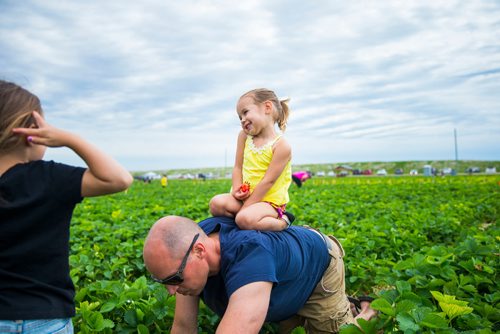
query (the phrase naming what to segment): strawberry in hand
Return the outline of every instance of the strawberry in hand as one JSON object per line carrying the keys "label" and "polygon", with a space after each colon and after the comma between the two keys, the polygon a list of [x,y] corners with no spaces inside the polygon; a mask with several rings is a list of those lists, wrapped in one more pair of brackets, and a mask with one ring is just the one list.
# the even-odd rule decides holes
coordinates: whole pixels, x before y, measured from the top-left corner
{"label": "strawberry in hand", "polygon": [[240,190],[241,192],[245,193],[250,191],[250,185],[248,181],[245,181],[242,185],[241,183]]}

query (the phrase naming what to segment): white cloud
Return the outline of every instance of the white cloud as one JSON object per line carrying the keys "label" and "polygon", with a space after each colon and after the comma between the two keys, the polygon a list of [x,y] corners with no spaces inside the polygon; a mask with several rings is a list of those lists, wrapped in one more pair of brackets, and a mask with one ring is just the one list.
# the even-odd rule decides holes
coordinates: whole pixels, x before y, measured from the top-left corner
{"label": "white cloud", "polygon": [[[139,3],[118,1],[57,2],[32,0],[20,2],[8,1],[0,3],[0,35],[9,37],[0,41],[1,78],[20,83],[41,97],[49,122],[79,133],[120,158],[132,169],[169,168],[173,166],[220,166],[223,155],[232,163],[239,123],[235,111],[236,101],[241,94],[256,87],[270,87],[280,96],[290,96],[292,112],[286,135],[292,143],[295,163],[449,158],[450,135],[455,127],[466,144],[460,147],[462,157],[499,160],[500,153],[495,144],[500,141],[499,91],[500,87],[499,4],[491,1],[393,1],[356,3],[279,1],[273,2],[188,1],[173,3],[151,0]],[[71,155],[62,150],[50,154],[67,159]]]}

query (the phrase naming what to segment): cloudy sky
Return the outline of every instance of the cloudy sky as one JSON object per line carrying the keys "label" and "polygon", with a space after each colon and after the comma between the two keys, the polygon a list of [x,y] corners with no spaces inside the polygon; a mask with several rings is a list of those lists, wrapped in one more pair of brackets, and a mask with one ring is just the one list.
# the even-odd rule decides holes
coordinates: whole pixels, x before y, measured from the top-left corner
{"label": "cloudy sky", "polygon": [[[271,88],[281,97],[290,96],[291,115],[285,135],[291,144],[294,164],[383,161],[455,159],[454,130],[457,134],[458,159],[500,160],[500,2],[495,0],[371,1],[210,1],[174,1],[158,0],[136,1],[106,1],[0,0],[0,78],[20,84],[40,96],[48,122],[80,134],[115,157],[130,170],[140,170],[232,166],[239,124],[235,109],[237,99],[246,91],[259,87]],[[68,149],[51,149],[46,157],[63,162],[82,164]]]}

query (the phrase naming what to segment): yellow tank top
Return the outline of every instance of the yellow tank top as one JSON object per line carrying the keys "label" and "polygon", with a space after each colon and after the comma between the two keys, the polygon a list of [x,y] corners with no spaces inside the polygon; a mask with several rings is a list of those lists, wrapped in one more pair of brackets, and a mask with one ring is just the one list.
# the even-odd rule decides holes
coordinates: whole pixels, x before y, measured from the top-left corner
{"label": "yellow tank top", "polygon": [[[243,182],[248,182],[250,185],[250,191],[254,190],[256,185],[262,180],[268,168],[273,156],[273,145],[281,138],[281,134],[273,140],[260,147],[255,147],[252,136],[248,136],[245,143],[243,165],[242,173],[243,177]],[[289,160],[283,171],[269,191],[267,192],[262,201],[269,202],[279,206],[286,204],[289,200],[288,189],[291,182],[291,163]]]}

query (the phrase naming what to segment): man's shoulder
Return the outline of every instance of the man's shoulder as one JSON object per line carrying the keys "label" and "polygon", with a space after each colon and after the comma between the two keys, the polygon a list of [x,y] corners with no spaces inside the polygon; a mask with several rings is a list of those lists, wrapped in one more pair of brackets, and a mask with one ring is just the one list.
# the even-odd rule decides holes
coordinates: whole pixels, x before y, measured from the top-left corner
{"label": "man's shoulder", "polygon": [[199,222],[198,224],[204,231],[207,235],[211,233],[220,231],[221,227],[223,226],[227,228],[232,228],[237,229],[237,226],[233,218],[221,216],[213,216],[215,217],[210,217]]}
{"label": "man's shoulder", "polygon": [[220,216],[216,216],[205,219],[199,222],[199,225],[207,235],[213,233],[220,232],[227,244],[239,244],[244,243],[255,244],[259,244],[267,248],[272,244],[276,245],[283,244],[292,244],[296,243],[301,244],[307,244],[309,239],[317,239],[318,235],[309,229],[301,226],[292,225],[286,230],[279,232],[248,230],[240,230],[236,224],[233,218]]}
{"label": "man's shoulder", "polygon": [[215,216],[203,220],[199,222],[199,225],[207,235],[213,233],[219,233],[222,237],[220,238],[229,243],[229,244],[242,242],[244,240],[259,239],[259,235],[266,232],[259,231],[255,230],[241,230],[236,224],[233,218],[221,216]]}

